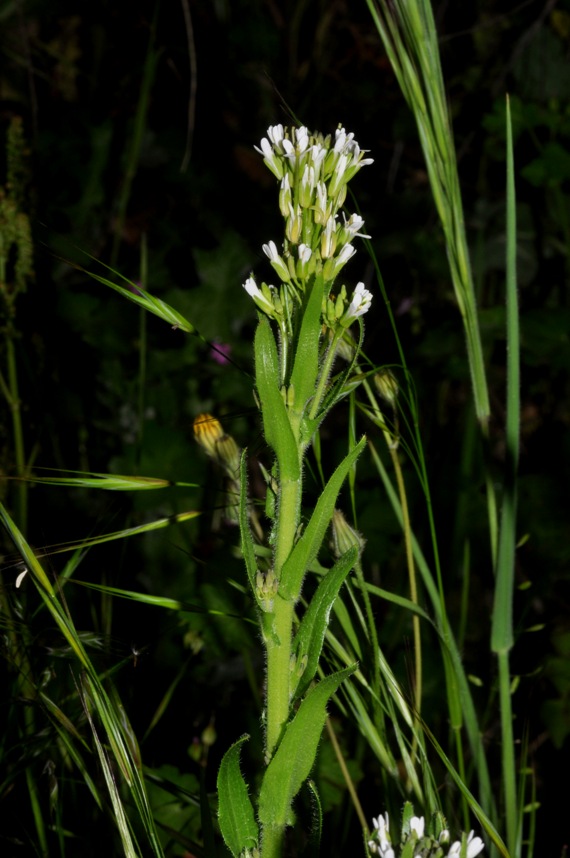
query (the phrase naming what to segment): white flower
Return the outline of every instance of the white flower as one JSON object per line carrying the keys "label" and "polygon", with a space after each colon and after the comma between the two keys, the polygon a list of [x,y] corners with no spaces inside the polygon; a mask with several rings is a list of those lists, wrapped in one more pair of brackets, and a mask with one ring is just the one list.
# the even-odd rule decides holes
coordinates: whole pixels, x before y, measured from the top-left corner
{"label": "white flower", "polygon": [[316,201],[314,217],[315,223],[322,224],[326,222],[330,215],[331,206],[328,199],[327,188],[324,182],[321,181],[317,183],[316,190]]}
{"label": "white flower", "polygon": [[343,212],[344,222],[344,229],[349,233],[351,237],[361,237],[369,239],[372,237],[359,231],[364,227],[364,220],[359,214],[352,214],[348,220],[346,218]]}
{"label": "white flower", "polygon": [[[356,309],[356,316],[362,315],[369,307],[371,302],[372,296],[364,287],[363,282],[357,284],[349,310],[353,309],[353,316]],[[425,825],[424,817],[417,817],[413,816],[410,820],[410,831],[415,835],[417,839],[421,839],[424,835]],[[354,307],[356,300],[361,301],[358,308]],[[367,306],[363,306],[367,300]],[[359,297],[357,298],[357,293],[359,293]]]}
{"label": "white flower", "polygon": [[[472,830],[469,834],[467,840],[467,858],[474,858],[481,853],[484,848],[484,844],[480,837],[474,837],[474,831]],[[461,841],[455,841],[450,848],[448,854],[448,858],[459,858],[461,851]]]}
{"label": "white flower", "polygon": [[268,257],[274,269],[279,275],[283,281],[287,282],[290,281],[290,275],[287,267],[283,259],[279,254],[276,247],[275,242],[271,241],[269,243],[262,246],[263,251]]}
{"label": "white flower", "polygon": [[267,134],[274,146],[279,147],[284,137],[284,131],[282,123],[274,126],[270,126],[268,129]]}
{"label": "white flower", "polygon": [[311,147],[310,154],[310,159],[313,166],[315,170],[315,175],[317,180],[320,173],[321,167],[327,153],[327,151],[322,144],[315,144]]}
{"label": "white flower", "polygon": [[264,252],[272,262],[280,259],[275,242],[271,240],[268,244],[263,244],[262,248]]}
{"label": "white flower", "polygon": [[295,136],[296,140],[297,150],[300,154],[304,152],[308,147],[309,143],[309,136],[308,129],[304,125],[295,130]]}
{"label": "white flower", "polygon": [[288,171],[286,172],[281,181],[279,196],[279,205],[282,216],[286,218],[288,215],[292,200],[292,193]]}
{"label": "white flower", "polygon": [[[263,311],[271,315],[274,315],[275,309],[273,305],[260,290],[252,277],[249,277],[243,285],[243,287],[253,299],[258,307]],[[275,288],[269,285],[269,289],[273,289]]]}
{"label": "white flower", "polygon": [[334,169],[333,175],[332,175],[329,187],[329,194],[332,198],[338,193],[344,181],[344,176],[349,164],[349,160],[347,155],[343,153],[339,157]]}
{"label": "white flower", "polygon": [[305,165],[303,175],[301,179],[299,199],[301,206],[308,207],[312,204],[313,193],[315,189],[315,169],[311,166]]}
{"label": "white flower", "polygon": [[[363,282],[359,282],[355,288],[351,302],[341,319],[341,324],[347,328],[357,318],[367,312],[371,304],[372,299],[372,295],[365,287]],[[423,818],[412,817],[410,824],[411,830],[415,831],[418,838],[423,837],[424,827],[424,822]]]}
{"label": "white flower", "polygon": [[373,824],[374,828],[378,831],[378,835],[380,839],[386,839],[387,833],[389,830],[389,816],[387,812],[383,815],[379,815],[377,818],[373,818]]}
{"label": "white flower", "polygon": [[279,180],[283,177],[284,172],[282,163],[277,156],[272,146],[267,138],[261,138],[260,147],[254,146],[257,151],[264,156],[264,161],[269,168]]}
{"label": "white flower", "polygon": [[336,260],[340,264],[344,265],[356,252],[355,248],[349,244],[345,244],[342,248]]}
{"label": "white flower", "polygon": [[353,146],[358,144],[353,144],[354,135],[353,131],[347,134],[343,126],[335,131],[335,140],[334,149],[335,153],[350,152]]}
{"label": "white flower", "polygon": [[297,205],[295,210],[292,205],[289,205],[289,212],[286,221],[286,227],[285,229],[287,238],[293,245],[298,243],[302,233],[303,221],[301,206]]}
{"label": "white flower", "polygon": [[373,825],[377,834],[378,842],[372,841],[369,842],[369,848],[372,843],[376,847],[374,851],[378,852],[383,858],[395,858],[395,854],[391,846],[389,831],[389,817],[387,811],[384,815],[380,815],[376,818],[373,818]]}
{"label": "white flower", "polygon": [[298,248],[298,254],[300,262],[306,263],[310,260],[312,253],[311,249],[308,245],[304,244],[300,244]]}
{"label": "white flower", "polygon": [[324,230],[321,235],[321,258],[326,259],[332,257],[336,248],[337,240],[336,232],[337,228],[336,218],[332,216],[327,219]]}

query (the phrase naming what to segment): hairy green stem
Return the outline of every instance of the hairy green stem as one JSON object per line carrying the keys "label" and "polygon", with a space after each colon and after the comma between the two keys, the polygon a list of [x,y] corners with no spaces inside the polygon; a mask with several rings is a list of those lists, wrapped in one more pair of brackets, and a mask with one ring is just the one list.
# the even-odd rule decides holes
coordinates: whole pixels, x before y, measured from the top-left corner
{"label": "hairy green stem", "polygon": [[[267,641],[267,682],[266,759],[270,759],[278,743],[289,713],[291,644],[294,603],[277,594],[274,604],[274,636]],[[301,479],[294,481],[283,481],[280,486],[278,506],[277,535],[274,562],[274,575],[280,580],[282,569],[293,547],[298,524],[301,489]]]}

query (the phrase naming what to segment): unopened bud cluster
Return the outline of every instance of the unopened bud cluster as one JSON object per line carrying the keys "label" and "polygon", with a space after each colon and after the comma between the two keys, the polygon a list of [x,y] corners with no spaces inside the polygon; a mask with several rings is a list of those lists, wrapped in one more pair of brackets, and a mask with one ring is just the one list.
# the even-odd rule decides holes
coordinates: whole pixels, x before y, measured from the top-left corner
{"label": "unopened bud cluster", "polygon": [[[264,283],[259,288],[252,276],[243,285],[260,310],[273,319],[283,318],[284,291],[299,301],[311,276],[319,273],[330,286],[343,267],[356,252],[352,242],[356,237],[371,238],[363,232],[364,220],[357,214],[338,216],[346,198],[347,183],[363,166],[373,163],[360,148],[353,135],[340,126],[333,137],[310,133],[305,127],[290,129],[277,125],[270,127],[257,150],[264,158],[264,162],[279,181],[279,207],[285,222],[285,237],[281,253],[273,240],[262,247],[281,283],[280,289]],[[325,324],[335,328],[340,325],[346,327],[369,309],[372,295],[359,282],[349,303],[344,289],[330,306],[324,308]]]}

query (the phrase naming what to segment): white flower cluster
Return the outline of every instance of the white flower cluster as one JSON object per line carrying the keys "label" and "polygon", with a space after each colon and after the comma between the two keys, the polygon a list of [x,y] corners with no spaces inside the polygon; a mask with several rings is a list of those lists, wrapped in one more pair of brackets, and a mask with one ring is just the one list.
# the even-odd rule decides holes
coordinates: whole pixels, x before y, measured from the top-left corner
{"label": "white flower cluster", "polygon": [[[346,263],[356,252],[351,240],[357,237],[371,238],[363,232],[364,222],[361,216],[354,213],[340,222],[338,213],[346,198],[348,181],[364,166],[373,163],[360,148],[353,135],[341,127],[336,130],[333,143],[331,136],[311,135],[306,127],[286,129],[281,124],[270,127],[257,150],[263,157],[265,163],[280,182],[279,201],[280,210],[285,220],[285,240],[282,254],[272,240],[262,248],[282,283],[295,292],[318,268],[326,281],[332,283]],[[277,293],[274,287],[263,284],[261,291],[250,276],[244,286],[262,311],[275,317],[277,313],[271,299]],[[359,283],[343,319],[345,327],[349,318],[354,319],[368,311],[372,295]]]}
{"label": "white flower cluster", "polygon": [[[373,838],[368,843],[369,852],[373,855],[378,855],[382,858],[396,858],[390,835],[388,812],[373,819]],[[409,837],[418,842],[422,855],[428,855],[432,854],[429,844],[426,852],[426,844],[423,840],[425,833],[425,822],[424,817],[412,816],[409,822]],[[467,840],[466,858],[475,858],[484,850],[484,844],[480,837],[474,837],[474,831],[470,831]],[[443,829],[436,840],[430,837],[432,846],[441,856],[441,847],[445,847],[450,841],[450,834],[447,829]],[[460,858],[462,845],[460,841],[454,841],[446,852],[447,858]],[[408,849],[410,840],[408,839],[406,845]]]}

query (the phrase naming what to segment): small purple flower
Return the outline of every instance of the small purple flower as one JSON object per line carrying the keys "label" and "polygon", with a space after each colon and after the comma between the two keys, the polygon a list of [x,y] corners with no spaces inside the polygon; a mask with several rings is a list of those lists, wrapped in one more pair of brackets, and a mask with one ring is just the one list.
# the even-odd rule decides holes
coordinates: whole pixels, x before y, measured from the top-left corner
{"label": "small purple flower", "polygon": [[214,339],[210,352],[210,356],[214,361],[220,365],[224,365],[230,363],[229,357],[231,354],[231,346]]}

